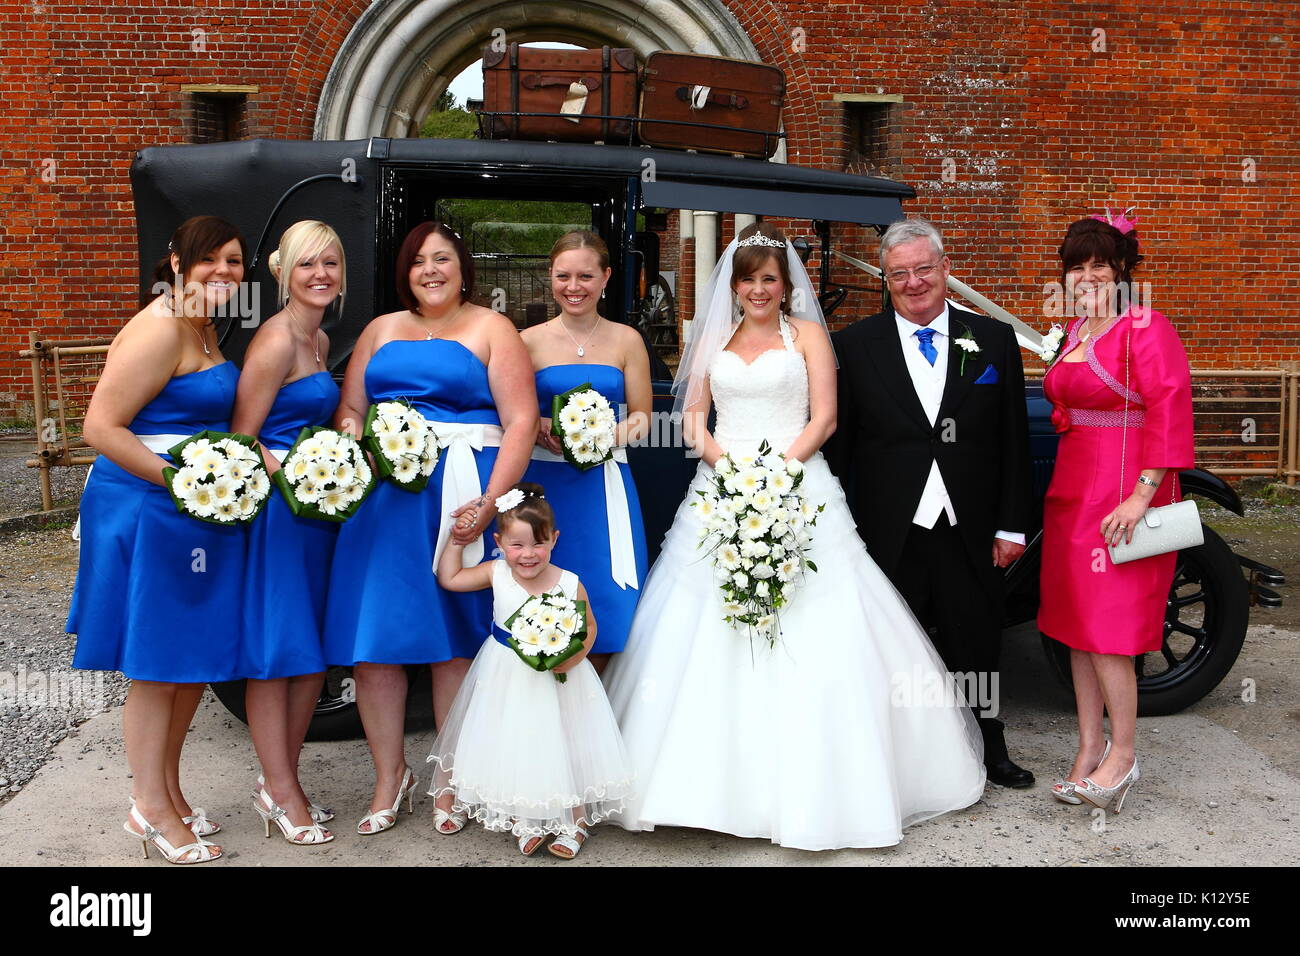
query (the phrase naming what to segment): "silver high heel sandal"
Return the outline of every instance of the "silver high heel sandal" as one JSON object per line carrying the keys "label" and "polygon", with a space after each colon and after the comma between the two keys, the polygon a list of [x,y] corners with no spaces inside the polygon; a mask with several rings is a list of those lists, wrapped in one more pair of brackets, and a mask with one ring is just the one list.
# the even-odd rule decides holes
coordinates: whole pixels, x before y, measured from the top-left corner
{"label": "silver high heel sandal", "polygon": [[277,805],[269,793],[263,787],[254,803],[255,809],[264,821],[265,837],[270,837],[270,823],[274,821],[285,840],[296,845],[318,845],[333,841],[334,835],[315,822],[309,825],[295,826],[289,821],[286,811]]}
{"label": "silver high heel sandal", "polygon": [[[1078,782],[1062,779],[1056,781],[1051,789],[1052,796],[1061,802],[1073,805],[1079,805],[1083,802],[1074,792],[1078,786]],[[1102,756],[1091,772],[1094,772],[1107,757],[1111,748],[1111,740],[1106,740]]]}
{"label": "silver high heel sandal", "polygon": [[[442,835],[453,835],[461,831],[467,823],[467,814],[465,810],[453,810],[449,812],[435,807],[434,812],[435,829]],[[444,829],[444,824],[452,824],[452,829]]]}
{"label": "silver high heel sandal", "polygon": [[[332,809],[321,807],[310,801],[309,797],[309,810],[312,818],[315,823],[323,823],[331,821],[335,818],[335,814]],[[257,787],[252,793],[253,797],[257,798],[259,792],[265,785],[264,774],[259,774],[257,780]]]}
{"label": "silver high heel sandal", "polygon": [[1075,792],[1086,801],[1104,810],[1109,809],[1114,802],[1113,812],[1118,815],[1121,811],[1122,804],[1131,787],[1140,777],[1136,756],[1132,766],[1126,775],[1113,787],[1102,787],[1094,783],[1090,777],[1085,777],[1076,788]]}
{"label": "silver high heel sandal", "polygon": [[[407,802],[408,814],[413,813],[413,793],[418,780],[407,766],[392,807],[366,814],[357,825],[357,832],[362,835],[372,835],[392,828],[397,821],[398,812],[403,799]],[[369,830],[361,828],[368,822],[370,826]]]}
{"label": "silver high heel sandal", "polygon": [[199,838],[195,842],[178,847],[174,847],[159,830],[147,821],[132,802],[130,809],[130,818],[140,827],[142,832],[134,831],[128,822],[123,822],[122,827],[131,837],[140,840],[145,858],[149,858],[148,847],[151,842],[169,863],[178,864],[195,864],[220,859],[223,853],[216,845]]}

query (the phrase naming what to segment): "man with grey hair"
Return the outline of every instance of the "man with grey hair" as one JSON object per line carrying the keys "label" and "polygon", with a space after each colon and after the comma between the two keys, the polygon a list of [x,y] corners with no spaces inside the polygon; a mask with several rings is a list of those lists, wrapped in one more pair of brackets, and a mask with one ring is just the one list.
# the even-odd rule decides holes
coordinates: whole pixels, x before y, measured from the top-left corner
{"label": "man with grey hair", "polygon": [[[929,630],[945,663],[966,689],[984,739],[986,769],[991,782],[1014,787],[1032,787],[1033,774],[1011,762],[996,713],[997,673],[1003,615],[1003,571],[1023,553],[1031,509],[1027,418],[1020,351],[1012,329],[996,320],[948,306],[945,293],[950,266],[939,231],[925,220],[913,219],[893,223],[881,240],[881,263],[892,307],[833,334],[839,365],[838,429],[824,451],[832,469],[843,482],[859,531],[873,559],[897,587],[922,625]],[[978,687],[983,700],[975,701],[969,690]]]}

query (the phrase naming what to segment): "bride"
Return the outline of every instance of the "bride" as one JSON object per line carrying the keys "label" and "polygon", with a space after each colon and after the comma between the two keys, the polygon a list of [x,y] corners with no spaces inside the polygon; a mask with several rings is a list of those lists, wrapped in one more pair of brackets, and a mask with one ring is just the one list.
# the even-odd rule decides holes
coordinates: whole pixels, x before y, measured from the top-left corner
{"label": "bride", "polygon": [[[673,387],[688,442],[703,459],[644,586],[626,649],[611,665],[605,682],[637,775],[638,796],[616,823],[632,831],[662,825],[703,828],[810,850],[895,845],[906,826],[977,802],[985,782],[980,734],[935,651],[901,597],[865,552],[839,485],[818,450],[836,427],[836,363],[823,318],[802,264],[779,230],[761,223],[749,227],[728,245],[711,278],[705,311],[697,317]],[[707,549],[698,547],[700,522],[692,507],[721,454],[754,454],[765,439],[775,451],[805,463],[802,489],[813,506],[824,503],[808,554],[819,570],[807,571],[779,616],[780,637],[773,646],[725,623],[722,599]],[[715,434],[705,428],[711,404],[718,406]]]}

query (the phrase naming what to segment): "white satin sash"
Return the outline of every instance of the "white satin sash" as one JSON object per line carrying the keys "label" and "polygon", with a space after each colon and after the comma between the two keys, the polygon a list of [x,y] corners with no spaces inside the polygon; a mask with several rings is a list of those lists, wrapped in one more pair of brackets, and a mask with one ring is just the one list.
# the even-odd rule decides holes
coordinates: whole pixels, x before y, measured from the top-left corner
{"label": "white satin sash", "polygon": [[[155,434],[153,435],[139,435],[135,436],[143,445],[151,451],[158,454],[166,454],[170,448],[192,436],[188,435],[168,434]],[[72,539],[80,542],[80,531],[81,519],[80,512],[72,530]],[[94,467],[93,461],[88,469],[83,487],[83,493]]]}
{"label": "white satin sash", "polygon": [[[440,527],[433,560],[435,571],[442,552],[450,535],[453,523],[449,517],[451,512],[472,499],[480,497],[483,492],[473,452],[489,447],[499,447],[503,433],[501,426],[483,423],[466,423],[429,421],[430,426],[438,437],[442,455],[446,458],[443,477]],[[481,562],[484,554],[483,540],[481,535],[463,549],[462,567],[471,567]]]}
{"label": "white satin sash", "polygon": [[[630,512],[625,485],[619,464],[627,464],[626,448],[618,447],[613,450],[613,457],[602,465],[604,481],[612,580],[622,589],[629,587],[639,589]],[[540,446],[535,445],[532,450],[531,458],[536,461],[567,462],[564,457]]]}

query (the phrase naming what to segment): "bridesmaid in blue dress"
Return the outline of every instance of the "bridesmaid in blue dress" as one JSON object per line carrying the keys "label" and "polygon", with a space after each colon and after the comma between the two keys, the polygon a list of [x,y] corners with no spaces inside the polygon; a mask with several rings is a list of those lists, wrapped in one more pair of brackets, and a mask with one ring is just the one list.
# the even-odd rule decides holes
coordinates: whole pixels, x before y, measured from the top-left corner
{"label": "bridesmaid in blue dress", "polygon": [[[333,815],[309,801],[298,778],[298,761],[324,677],[322,634],[327,588],[338,527],[334,522],[295,516],[278,490],[249,529],[247,579],[239,670],[247,681],[246,704],[249,728],[264,773],[254,794],[254,807],[264,820],[275,820],[284,838],[295,844],[320,844],[334,839],[320,824]],[[279,282],[280,311],[260,326],[246,353],[231,425],[237,432],[259,435],[268,472],[274,474],[303,427],[330,424],[340,393],[325,367],[330,342],[320,326],[326,310],[345,293],[345,264],[340,237],[325,223],[306,219],[288,228],[267,263]]]}
{"label": "bridesmaid in blue dress", "polygon": [[179,513],[163,484],[162,469],[172,463],[164,450],[202,429],[227,431],[239,373],[220,353],[210,316],[230,299],[244,277],[245,243],[235,227],[214,216],[188,219],[174,234],[154,277],[165,291],[136,314],[114,338],[84,421],[84,439],[100,452],[81,498],[80,563],[66,631],[78,634],[73,667],[120,671],[132,680],[123,712],[124,742],[132,777],[133,802],[124,829],[143,843],[145,855],[151,842],[170,862],[196,864],[221,857],[221,847],[201,839],[221,829],[185,799],[180,786],[180,754],[205,684],[236,677],[245,553],[244,528],[216,526]]}
{"label": "bridesmaid in blue dress", "polygon": [[[417,781],[405,761],[403,739],[408,664],[432,662],[434,722],[441,726],[474,654],[490,629],[492,609],[488,592],[452,593],[439,588],[434,572],[441,547],[450,538],[465,547],[465,566],[484,559],[483,537],[495,517],[495,500],[521,479],[536,431],[537,403],[528,356],[512,323],[500,314],[473,304],[473,262],[459,236],[440,222],[424,222],[407,234],[396,259],[397,294],[406,309],[372,319],[357,341],[348,366],[336,423],[358,435],[370,404],[404,398],[432,422],[444,446],[426,489],[416,494],[383,480],[340,530],[331,577],[325,627],[325,663],[353,666],[358,707],[377,772],[373,800],[357,829],[364,836],[392,828],[402,801],[409,803]],[[435,826],[444,833],[457,832],[465,817],[449,814],[451,795],[435,814]]]}
{"label": "bridesmaid in blue dress", "polygon": [[[605,319],[596,311],[611,275],[608,249],[600,237],[586,230],[562,235],[551,251],[552,293],[561,310],[555,318],[522,332],[535,370],[541,418],[526,478],[541,485],[563,531],[552,554],[556,564],[574,571],[587,587],[600,634],[589,658],[600,673],[612,654],[623,650],[647,568],[647,551],[640,505],[624,447],[647,433],[653,403],[648,353],[637,329]],[[550,433],[553,396],[587,382],[616,408],[627,407],[616,433],[616,461],[582,471],[563,460],[559,440]]]}

